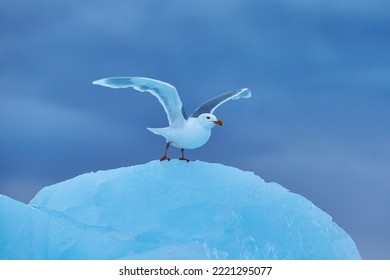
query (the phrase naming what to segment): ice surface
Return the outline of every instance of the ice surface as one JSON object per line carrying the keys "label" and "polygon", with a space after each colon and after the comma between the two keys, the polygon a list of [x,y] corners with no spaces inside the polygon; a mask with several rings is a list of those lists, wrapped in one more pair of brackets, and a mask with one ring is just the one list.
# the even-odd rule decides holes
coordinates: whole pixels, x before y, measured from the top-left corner
{"label": "ice surface", "polygon": [[197,161],[188,163],[177,160],[167,162],[153,161],[146,164],[86,174],[42,189],[28,205],[0,195],[0,259],[7,259],[361,259],[354,242],[345,231],[332,221],[331,217],[300,195],[292,193],[276,183],[267,183],[253,173],[222,165]]}

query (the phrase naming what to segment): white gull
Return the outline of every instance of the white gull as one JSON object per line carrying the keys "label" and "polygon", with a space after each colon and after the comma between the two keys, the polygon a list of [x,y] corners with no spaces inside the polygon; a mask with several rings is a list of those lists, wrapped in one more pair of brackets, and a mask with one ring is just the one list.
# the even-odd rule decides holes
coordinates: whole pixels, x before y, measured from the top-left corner
{"label": "white gull", "polygon": [[194,149],[203,146],[209,140],[211,133],[211,129],[216,125],[222,126],[223,122],[216,117],[213,113],[219,106],[229,100],[235,100],[241,98],[247,98],[251,97],[250,89],[244,88],[228,92],[220,95],[209,100],[200,106],[188,117],[185,113],[183,106],[178,93],[175,87],[167,83],[158,80],[142,77],[111,77],[93,81],[93,84],[113,88],[126,88],[130,87],[142,92],[148,92],[155,96],[161,103],[167,115],[169,123],[169,127],[159,128],[147,128],[152,132],[165,138],[167,143],[164,155],[160,160],[171,160],[167,155],[168,149],[171,145],[181,149],[182,156],[180,160],[190,161],[184,157],[184,149]]}

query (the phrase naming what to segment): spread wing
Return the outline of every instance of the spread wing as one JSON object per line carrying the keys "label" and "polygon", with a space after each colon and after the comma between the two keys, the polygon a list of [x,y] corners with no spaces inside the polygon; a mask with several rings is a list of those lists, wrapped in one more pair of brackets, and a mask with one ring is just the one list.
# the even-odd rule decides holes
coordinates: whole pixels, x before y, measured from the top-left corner
{"label": "spread wing", "polygon": [[192,113],[191,117],[195,118],[204,113],[212,113],[222,104],[230,100],[235,100],[241,98],[250,98],[251,96],[251,92],[248,88],[244,88],[242,89],[236,90],[225,93],[211,99],[206,102],[200,106]]}
{"label": "spread wing", "polygon": [[112,77],[110,78],[105,78],[94,81],[93,80],[93,84],[113,88],[126,88],[130,87],[142,92],[148,92],[155,96],[159,100],[163,107],[167,115],[170,126],[175,127],[183,126],[187,117],[184,111],[183,106],[177,91],[175,87],[167,83],[161,81],[143,77]]}

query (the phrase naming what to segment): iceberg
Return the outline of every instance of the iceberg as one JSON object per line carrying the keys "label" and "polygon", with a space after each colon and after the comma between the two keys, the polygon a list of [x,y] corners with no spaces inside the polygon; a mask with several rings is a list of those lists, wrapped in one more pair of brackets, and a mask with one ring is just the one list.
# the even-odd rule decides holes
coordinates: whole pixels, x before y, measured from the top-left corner
{"label": "iceberg", "polygon": [[268,183],[253,173],[215,163],[197,161],[188,163],[176,159],[169,162],[152,161],[145,164],[89,173],[43,188],[27,205],[0,194],[0,259],[183,259],[361,259],[354,242],[348,234],[334,222],[330,216],[301,195],[293,193],[276,183]]}

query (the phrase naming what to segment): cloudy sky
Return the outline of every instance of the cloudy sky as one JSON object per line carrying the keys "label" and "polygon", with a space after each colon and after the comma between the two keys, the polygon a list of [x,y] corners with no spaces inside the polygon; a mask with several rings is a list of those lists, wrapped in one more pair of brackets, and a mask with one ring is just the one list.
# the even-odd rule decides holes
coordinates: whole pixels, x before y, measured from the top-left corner
{"label": "cloudy sky", "polygon": [[[370,259],[390,259],[390,53],[390,2],[385,0],[292,1],[230,0],[218,1],[132,0],[100,1],[0,0],[0,193],[27,203],[43,187],[88,172],[144,163],[161,157],[165,147],[164,139],[150,133],[144,127],[162,127],[168,124],[163,109],[153,96],[129,90],[115,90],[91,85],[93,80],[109,76],[144,76],[166,81],[177,87],[188,114],[209,97],[237,88],[250,87],[253,98],[226,103],[215,112],[226,126],[214,128],[212,138],[205,147],[185,153],[188,158],[221,163],[254,172],[267,181],[276,181],[291,191],[303,195],[329,214],[354,239],[363,258]],[[171,156],[180,157],[180,151],[172,148]]]}

